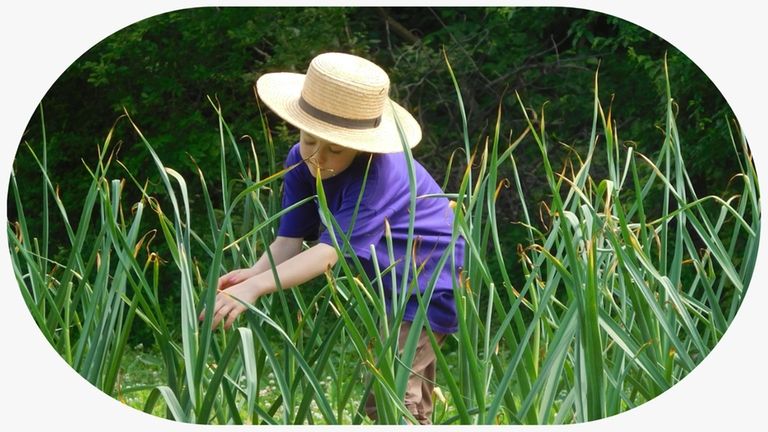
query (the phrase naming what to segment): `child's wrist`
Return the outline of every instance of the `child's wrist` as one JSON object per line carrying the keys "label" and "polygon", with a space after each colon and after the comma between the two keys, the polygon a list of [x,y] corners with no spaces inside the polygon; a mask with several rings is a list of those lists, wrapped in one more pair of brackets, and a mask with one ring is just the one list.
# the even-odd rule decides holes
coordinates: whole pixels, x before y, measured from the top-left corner
{"label": "child's wrist", "polygon": [[246,272],[247,278],[251,278],[259,274],[260,273],[255,264],[254,266],[246,269]]}
{"label": "child's wrist", "polygon": [[254,301],[260,297],[266,294],[265,289],[265,285],[261,280],[260,275],[252,276],[249,280],[249,287],[251,292],[254,297]]}

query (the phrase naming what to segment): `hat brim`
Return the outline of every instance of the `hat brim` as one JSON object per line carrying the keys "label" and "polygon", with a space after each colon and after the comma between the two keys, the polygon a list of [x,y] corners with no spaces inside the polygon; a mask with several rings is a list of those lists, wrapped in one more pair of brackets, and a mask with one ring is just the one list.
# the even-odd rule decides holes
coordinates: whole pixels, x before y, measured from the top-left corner
{"label": "hat brim", "polygon": [[421,128],[413,116],[401,106],[390,99],[385,104],[381,120],[377,127],[365,129],[351,129],[335,125],[316,118],[304,111],[298,104],[305,78],[304,74],[279,72],[262,75],[257,81],[256,86],[259,97],[272,111],[289,123],[298,128],[325,140],[341,146],[371,153],[394,153],[403,151],[403,138],[411,149],[422,139]]}

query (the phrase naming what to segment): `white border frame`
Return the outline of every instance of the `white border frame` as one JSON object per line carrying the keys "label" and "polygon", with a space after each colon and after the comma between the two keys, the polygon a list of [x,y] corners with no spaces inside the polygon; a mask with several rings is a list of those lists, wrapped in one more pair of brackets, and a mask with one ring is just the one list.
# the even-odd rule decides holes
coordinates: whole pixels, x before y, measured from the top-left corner
{"label": "white border frame", "polygon": [[[3,215],[7,215],[7,203],[10,169],[17,144],[28,121],[42,97],[68,65],[94,44],[125,26],[158,13],[195,6],[218,5],[251,5],[255,2],[231,1],[227,2],[171,1],[92,2],[81,0],[61,2],[28,0],[4,5],[0,32],[5,58],[1,80],[0,137],[5,149],[0,158]],[[765,62],[766,20],[761,2],[737,0],[728,3],[648,0],[632,2],[605,1],[489,2],[494,5],[563,6],[590,9],[614,15],[638,24],[668,40],[698,64],[723,93],[741,123],[751,145],[763,189],[768,172],[766,142],[768,127],[763,104],[768,100]],[[539,430],[645,431],[655,429],[713,430],[764,424],[768,375],[763,368],[768,352],[764,331],[768,328],[768,299],[763,286],[768,268],[758,265],[744,303],[730,328],[714,351],[684,380],[654,400],[618,416],[594,422],[564,427],[542,426]],[[76,428],[81,431],[183,430],[202,430],[201,426],[186,425],[149,416],[123,406],[85,382],[54,352],[37,329],[21,298],[4,245],[0,258],[4,283],[0,295],[0,329],[2,337],[0,406],[6,426],[24,428]],[[758,256],[758,263],[766,262],[765,231]],[[324,5],[341,5],[337,2],[317,2]],[[407,2],[393,2],[389,5],[411,5]],[[8,245],[5,228],[2,244]],[[378,3],[358,2],[360,6]],[[761,210],[765,214],[765,198]]]}

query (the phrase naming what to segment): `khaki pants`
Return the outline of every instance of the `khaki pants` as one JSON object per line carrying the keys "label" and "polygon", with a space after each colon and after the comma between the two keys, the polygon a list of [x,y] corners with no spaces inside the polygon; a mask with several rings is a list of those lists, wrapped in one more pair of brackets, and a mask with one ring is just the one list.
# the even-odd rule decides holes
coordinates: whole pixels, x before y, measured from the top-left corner
{"label": "khaki pants", "polygon": [[[412,372],[408,380],[404,400],[405,406],[421,424],[431,424],[431,415],[433,410],[432,395],[436,372],[436,356],[431,344],[426,330],[422,329],[418,342],[412,366]],[[374,393],[370,392],[366,401],[365,411],[370,419],[377,420],[377,414]],[[411,322],[403,322],[398,336],[398,348],[401,355],[403,351],[402,346],[406,342],[411,326]],[[434,333],[438,342],[441,346],[447,335],[439,333]]]}

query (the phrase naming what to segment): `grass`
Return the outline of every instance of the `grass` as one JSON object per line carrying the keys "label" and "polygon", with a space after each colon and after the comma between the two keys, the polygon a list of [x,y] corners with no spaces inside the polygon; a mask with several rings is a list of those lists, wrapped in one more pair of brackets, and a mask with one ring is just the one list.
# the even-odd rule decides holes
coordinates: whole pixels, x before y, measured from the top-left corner
{"label": "grass", "polygon": [[[153,389],[163,384],[162,376],[163,370],[161,353],[140,344],[133,347],[126,347],[122,359],[117,381],[115,398],[125,405],[137,410],[143,410]],[[438,390],[441,395],[435,398],[435,418],[437,423],[455,416],[456,412],[447,396],[442,394],[443,390]],[[259,394],[267,405],[278,400],[279,392],[273,375],[269,374],[265,379],[265,385]],[[338,380],[332,375],[328,375],[321,380],[322,385],[331,400],[338,404],[342,399],[342,387],[335,384]],[[343,419],[342,423],[352,423],[355,413],[348,410],[337,416]],[[151,414],[162,418],[165,414],[164,407],[157,403]],[[322,418],[317,411],[313,410],[313,421],[321,424]],[[356,393],[363,393],[362,380],[360,385],[352,391]],[[243,407],[240,412],[241,417],[247,417],[247,413]],[[353,360],[353,356],[348,356],[347,362]],[[369,419],[363,424],[373,424]]]}
{"label": "grass", "polygon": [[[121,368],[116,386],[116,399],[126,405],[139,410],[143,409],[147,399],[154,388],[162,383],[161,375],[163,371],[162,359],[158,353],[151,350],[145,350],[143,346],[139,345],[135,347],[126,347],[121,360]],[[158,406],[150,413],[162,417],[164,413],[163,407]]]}
{"label": "grass", "polygon": [[[715,347],[739,308],[754,269],[760,226],[757,178],[745,138],[735,126],[731,132],[734,153],[742,169],[731,180],[740,193],[729,196],[698,196],[687,172],[674,115],[674,103],[670,87],[663,135],[651,158],[621,141],[611,116],[598,99],[596,75],[592,130],[585,155],[568,148],[569,156],[560,167],[553,167],[545,111],[534,114],[519,101],[527,129],[503,141],[499,111],[494,133],[479,146],[472,148],[459,88],[448,63],[464,125],[463,172],[458,189],[444,194],[456,202],[453,240],[466,239],[466,262],[454,263],[446,251],[440,265],[463,266],[454,286],[460,329],[438,353],[438,387],[445,400],[436,402],[436,424],[540,424],[584,422],[618,414],[652,399],[681,380]],[[401,355],[394,349],[406,297],[399,294],[392,316],[387,315],[378,280],[392,277],[402,293],[409,290],[409,276],[420,271],[408,255],[405,275],[380,267],[372,281],[356,259],[340,262],[314,290],[281,291],[257,302],[233,330],[211,332],[211,314],[198,323],[197,314],[214,300],[218,276],[233,268],[250,266],[273,237],[281,213],[279,187],[283,174],[263,115],[264,148],[245,156],[216,103],[211,103],[219,118],[221,203],[211,201],[204,172],[196,172],[206,207],[207,225],[192,227],[188,180],[165,164],[135,122],[127,114],[165,190],[161,200],[147,194],[143,182],[125,169],[126,179],[109,178],[114,166],[111,132],[99,152],[101,162],[90,170],[92,181],[79,221],[70,221],[47,173],[45,139],[40,157],[28,146],[39,166],[45,194],[42,235],[32,236],[28,229],[16,179],[12,174],[11,191],[20,220],[8,225],[12,264],[23,297],[42,333],[70,365],[99,389],[145,411],[184,422],[224,424],[367,424],[361,408],[368,390],[375,393],[381,422],[389,425],[411,419],[402,401],[417,334],[412,331]],[[159,256],[139,263],[137,252],[147,241],[138,229],[146,215],[154,213],[178,274],[179,320],[164,315],[159,292]],[[542,206],[541,222],[532,218],[533,206],[520,182],[515,147],[528,144],[538,149],[551,199]],[[507,192],[520,203],[524,218],[516,223],[526,232],[526,244],[506,245],[496,210],[497,198]],[[55,263],[48,255],[51,211],[60,213],[69,242],[65,259]],[[154,342],[151,356],[131,349],[127,342],[137,319],[150,329]],[[317,198],[323,218],[341,241],[335,245],[341,254],[350,246],[330,213],[319,181]],[[121,197],[129,183],[142,193],[141,201],[127,208]],[[403,145],[410,170],[412,210],[420,197],[415,196],[411,150]],[[433,344],[437,343],[421,308],[413,327],[425,326]],[[267,155],[268,176],[261,173],[258,154]],[[435,279],[418,298],[426,305]],[[246,232],[239,232],[233,219],[241,219]],[[594,169],[598,153],[607,165]],[[236,167],[225,164],[229,152]],[[522,278],[510,269],[520,267]]]}

